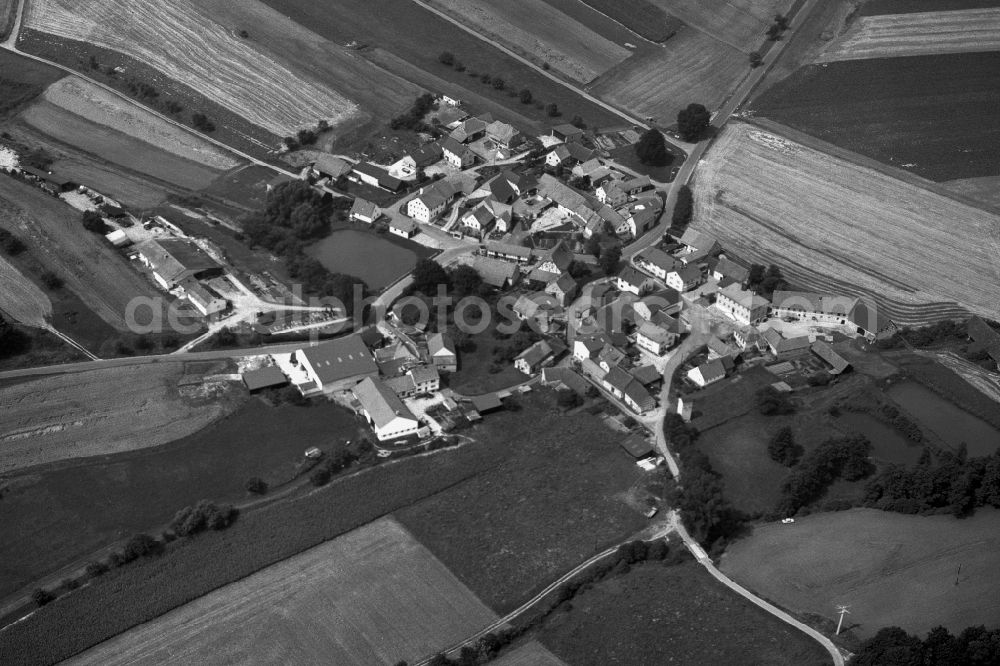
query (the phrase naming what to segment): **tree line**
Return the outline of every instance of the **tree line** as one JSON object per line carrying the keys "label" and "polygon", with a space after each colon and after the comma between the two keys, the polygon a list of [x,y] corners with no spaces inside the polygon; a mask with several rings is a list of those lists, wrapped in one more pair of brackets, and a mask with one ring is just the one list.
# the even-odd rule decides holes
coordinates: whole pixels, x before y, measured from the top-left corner
{"label": "tree line", "polygon": [[[466,66],[451,51],[443,51],[438,57],[438,62],[444,66],[452,68],[458,72],[466,72],[469,77],[479,79],[482,84],[490,86],[497,91],[507,91],[508,96],[517,97],[522,104],[533,105],[536,109],[543,110],[550,117],[557,117],[562,115],[557,104],[553,103],[546,104],[536,98],[531,90],[527,88],[519,88],[500,76],[485,72],[481,73],[475,70],[467,70]],[[580,116],[574,116],[572,124],[582,128],[586,126]],[[546,62],[543,66],[546,71],[549,67]]]}
{"label": "tree line", "polygon": [[942,626],[931,629],[923,640],[895,626],[883,628],[873,637],[863,642],[851,660],[852,666],[990,666],[1000,663],[1000,629],[987,630],[983,625],[967,627],[956,636]]}

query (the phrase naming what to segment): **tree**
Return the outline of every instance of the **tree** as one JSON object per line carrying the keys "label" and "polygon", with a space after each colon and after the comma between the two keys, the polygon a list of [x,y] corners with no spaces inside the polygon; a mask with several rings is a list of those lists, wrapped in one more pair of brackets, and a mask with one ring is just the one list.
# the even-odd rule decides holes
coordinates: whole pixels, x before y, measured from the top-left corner
{"label": "tree", "polygon": [[604,251],[598,260],[601,268],[605,274],[609,276],[617,273],[621,255],[621,247],[615,246]]}
{"label": "tree", "polygon": [[600,234],[594,233],[585,243],[585,251],[595,257],[600,258],[602,250]]}
{"label": "tree", "polygon": [[635,152],[641,163],[654,166],[664,166],[670,162],[670,156],[666,148],[666,144],[662,133],[654,127],[643,133],[639,140],[635,145]]}
{"label": "tree", "polygon": [[909,635],[902,629],[898,627],[889,627],[878,630],[877,634],[863,643],[854,657],[851,661],[852,666],[920,666],[925,663],[922,659],[922,645],[920,639]]}
{"label": "tree", "polygon": [[192,116],[192,123],[197,130],[206,133],[211,133],[216,129],[214,123],[204,114],[195,112]]}
{"label": "tree", "polygon": [[454,54],[448,51],[444,51],[439,55],[438,59],[440,63],[450,67],[454,65],[455,59]]}
{"label": "tree", "polygon": [[49,603],[56,598],[54,594],[44,588],[38,587],[32,593],[32,600],[40,607]]}
{"label": "tree", "polygon": [[779,267],[773,264],[768,267],[759,283],[759,293],[765,297],[770,298],[776,290],[783,290],[788,288],[788,283],[783,277],[782,273]]}
{"label": "tree", "polygon": [[479,274],[473,267],[466,265],[460,265],[451,270],[449,282],[452,284],[452,293],[455,297],[460,298],[479,293],[483,283],[482,277]]}
{"label": "tree", "polygon": [[331,475],[330,471],[324,468],[315,469],[310,476],[310,481],[314,486],[319,487],[326,485],[330,481]]}
{"label": "tree", "polygon": [[494,88],[498,90],[503,90],[505,87],[505,81],[500,77],[493,78],[491,83]]}
{"label": "tree", "polygon": [[760,264],[752,264],[749,270],[747,283],[750,288],[757,288],[763,279],[765,274],[765,267]]}
{"label": "tree", "polygon": [[126,561],[132,561],[142,557],[151,557],[163,553],[163,543],[148,534],[143,533],[139,533],[134,535],[128,540],[123,548],[122,555]]}
{"label": "tree", "polygon": [[582,404],[582,399],[574,390],[563,389],[556,392],[557,396],[556,403],[561,409],[568,410],[576,407]]}
{"label": "tree", "polygon": [[678,113],[677,121],[679,133],[684,140],[690,142],[696,142],[701,140],[704,136],[709,126],[710,120],[710,114],[704,105],[696,103],[692,103]]}
{"label": "tree", "polygon": [[103,234],[107,232],[107,227],[102,216],[101,216],[99,212],[92,210],[83,211],[82,218],[82,224],[85,229],[94,233]]}
{"label": "tree", "polygon": [[91,577],[97,577],[102,575],[108,571],[109,567],[104,562],[89,562],[86,566],[86,573]]}
{"label": "tree", "polygon": [[693,196],[691,188],[687,185],[682,185],[678,190],[677,197],[672,215],[671,223],[673,227],[679,230],[686,229],[692,219],[693,213]]}
{"label": "tree", "polygon": [[520,91],[519,96],[520,102],[523,104],[530,104],[533,99],[532,93],[529,89],[525,88]]}
{"label": "tree", "polygon": [[792,467],[797,463],[803,452],[802,447],[795,443],[792,431],[789,426],[785,426],[777,431],[768,444],[768,453],[771,459],[787,467]]}
{"label": "tree", "polygon": [[450,286],[450,279],[446,270],[434,260],[429,258],[421,258],[416,264],[413,271],[413,280],[408,289],[409,293],[422,293],[428,296],[435,296],[439,285]]}
{"label": "tree", "polygon": [[749,62],[751,67],[755,68],[761,65],[763,61],[762,56],[760,52],[754,51],[749,54]]}
{"label": "tree", "polygon": [[266,493],[268,489],[268,483],[259,477],[252,477],[246,481],[245,487],[248,492],[258,495],[262,495]]}
{"label": "tree", "polygon": [[0,229],[0,250],[11,256],[15,256],[24,252],[27,248],[20,239],[4,229]]}
{"label": "tree", "polygon": [[557,117],[561,114],[556,103],[549,103],[544,107],[546,114],[550,117]]}
{"label": "tree", "polygon": [[587,126],[583,119],[581,115],[574,115],[570,123],[570,124],[579,129],[586,129]]}
{"label": "tree", "polygon": [[781,415],[793,413],[795,409],[793,404],[785,394],[770,386],[766,386],[757,392],[756,397],[756,402],[759,412],[763,415]]}

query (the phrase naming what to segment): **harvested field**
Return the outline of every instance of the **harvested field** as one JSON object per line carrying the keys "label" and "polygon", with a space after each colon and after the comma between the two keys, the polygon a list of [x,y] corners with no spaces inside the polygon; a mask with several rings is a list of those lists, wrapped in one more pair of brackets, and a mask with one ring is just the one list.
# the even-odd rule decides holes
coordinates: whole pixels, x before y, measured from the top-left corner
{"label": "harvested field", "polygon": [[843,60],[880,58],[1000,50],[1000,7],[951,11],[916,13],[863,17],[857,20],[844,35],[829,44],[819,58],[817,62],[829,62]]}
{"label": "harvested field", "polygon": [[76,76],[68,76],[51,85],[42,97],[50,103],[73,114],[155,146],[162,150],[215,169],[224,170],[236,167],[241,161],[231,154],[192,133],[167,122],[135,104],[126,102],[116,95]]}
{"label": "harvested field", "polygon": [[721,570],[750,589],[795,613],[810,613],[831,619],[836,604],[849,604],[852,610],[845,626],[864,639],[886,626],[896,625],[912,633],[923,634],[940,623],[956,634],[967,626],[1000,624],[1000,582],[995,574],[1000,558],[1000,511],[980,508],[973,517],[959,520],[950,516],[912,516],[867,509],[855,509],[843,512],[815,514],[797,519],[794,525],[771,524],[756,527],[752,535],[729,546],[721,561]]}
{"label": "harvested field", "polygon": [[667,125],[674,123],[678,111],[693,102],[703,103],[710,111],[718,107],[749,70],[746,54],[693,28],[684,26],[660,49],[652,52],[647,56],[630,59],[602,75],[591,88],[591,92],[605,100],[644,116],[652,116],[660,123]]}
{"label": "harvested field", "polygon": [[192,0],[181,0],[165,5],[154,0],[104,0],[83,4],[69,0],[30,0],[25,10],[24,26],[61,37],[93,43],[139,59],[258,125],[280,136],[292,133],[295,129],[313,125],[322,117],[335,126],[356,114],[356,105],[334,90],[309,77],[299,75],[277,60],[260,52],[235,33],[235,27],[218,24]]}
{"label": "harvested field", "polygon": [[[75,148],[132,171],[142,173],[178,186],[191,189],[200,189],[220,175],[221,171],[178,156],[159,147],[84,118],[47,101],[40,100],[21,113],[21,120],[34,129],[65,145]],[[88,178],[82,178],[81,183],[97,188]]]}
{"label": "harvested field", "polygon": [[[0,117],[7,117],[15,114],[34,99],[43,93],[46,88],[65,74],[59,70],[0,48],[0,110]],[[1,7],[5,0],[0,0]]]}
{"label": "harvested field", "polygon": [[[589,126],[620,124],[620,117],[582,98],[574,91],[552,81],[520,62],[410,0],[332,0],[322,3],[305,0],[265,0],[267,4],[334,43],[356,45],[358,55],[426,89],[445,93],[467,102],[472,113],[492,112],[496,117],[526,129],[537,130],[557,122],[547,115],[544,109],[532,104],[521,104],[517,96],[508,95],[511,90],[530,89],[535,99],[545,104],[555,103],[567,119],[579,114]],[[451,51],[467,68],[461,72],[437,62],[442,50]],[[505,90],[498,90],[474,77],[472,73],[501,77],[506,83]],[[521,122],[526,116],[531,124]]]}
{"label": "harvested field", "polygon": [[52,303],[45,293],[5,259],[0,256],[0,282],[3,286],[0,290],[0,309],[12,318],[21,323],[38,327],[45,327],[47,319],[52,315]]}
{"label": "harvested field", "polygon": [[943,185],[959,194],[982,202],[1000,211],[1000,176],[987,176],[976,178],[958,179],[944,182]]}
{"label": "harvested field", "polygon": [[132,630],[70,660],[70,664],[120,665],[146,663],[166,663],[181,657],[187,663],[211,664],[330,663],[346,666],[395,663],[401,659],[416,660],[476,631],[497,617],[393,519],[383,519],[269,567]]}
{"label": "harvested field", "polygon": [[155,288],[151,282],[129,265],[127,260],[108,245],[104,238],[85,230],[82,225],[67,222],[78,219],[79,213],[60,200],[49,196],[34,186],[9,178],[0,178],[0,225],[21,238],[35,258],[64,280],[68,288],[105,321],[120,330],[127,330],[125,315],[130,301],[137,297],[147,297],[165,305],[169,298]]}
{"label": "harvested field", "polygon": [[742,51],[753,51],[764,40],[767,27],[772,23],[775,14],[784,14],[793,4],[792,0],[649,0],[669,14],[681,20],[688,25],[704,32],[713,37]]}
{"label": "harvested field", "polygon": [[18,4],[18,0],[0,0],[0,39],[5,38],[9,33],[16,18],[16,11]]}
{"label": "harvested field", "polygon": [[870,16],[888,14],[899,14],[968,9],[1000,6],[1000,0],[867,0],[860,5],[858,16]]}
{"label": "harvested field", "polygon": [[598,11],[618,22],[645,39],[655,42],[666,42],[683,25],[681,21],[664,11],[655,3],[644,0],[631,0],[626,3],[615,0],[581,0]]}
{"label": "harvested field", "polygon": [[674,566],[652,561],[634,566],[628,572],[613,576],[584,589],[573,598],[570,609],[555,614],[535,633],[540,641],[569,664],[750,664],[776,666],[814,666],[830,663],[830,657],[817,642],[721,585],[696,563],[688,561]]}
{"label": "harvested field", "polygon": [[1000,152],[1000,116],[992,111],[1000,104],[1000,52],[841,61],[803,67],[753,101],[753,112],[841,147],[936,181],[1000,175],[996,157]]}
{"label": "harvested field", "polygon": [[184,363],[160,363],[132,367],[121,367],[55,376],[0,389],[0,473],[58,460],[116,453],[160,445],[196,431],[224,413],[223,402],[182,396],[175,385],[184,373]]}
{"label": "harvested field", "polygon": [[448,13],[479,32],[502,43],[509,48],[539,63],[547,63],[551,68],[580,83],[588,83],[605,71],[632,55],[632,51],[607,39],[549,5],[542,0],[524,0],[514,3],[497,0],[431,0],[430,4]]}
{"label": "harvested field", "polygon": [[[713,234],[743,257],[788,268],[794,282],[800,283],[798,273],[811,274],[816,282],[837,281],[827,288],[853,287],[854,292],[868,295],[898,321],[926,315],[919,307],[926,303],[953,302],[985,316],[995,313],[1000,293],[1000,271],[994,261],[1000,246],[1000,217],[861,166],[831,156],[746,124],[738,123],[727,126],[701,164],[695,186],[696,226]],[[939,271],[927,269],[934,266],[948,267]],[[816,289],[815,283],[801,286]]]}
{"label": "harvested field", "polygon": [[550,652],[538,641],[532,641],[515,649],[505,652],[499,657],[490,662],[494,666],[565,666],[565,663]]}

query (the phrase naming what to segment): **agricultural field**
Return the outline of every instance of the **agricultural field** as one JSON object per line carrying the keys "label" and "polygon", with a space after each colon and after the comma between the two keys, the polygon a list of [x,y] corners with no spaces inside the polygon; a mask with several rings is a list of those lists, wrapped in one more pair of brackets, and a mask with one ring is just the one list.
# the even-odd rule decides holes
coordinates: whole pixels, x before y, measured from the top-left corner
{"label": "agricultural field", "polygon": [[63,77],[64,73],[59,70],[5,50],[0,50],[0,111],[0,118],[5,119],[14,115],[33,100],[44,92],[46,88]]}
{"label": "agricultural field", "polygon": [[1000,213],[1000,176],[987,176],[987,177],[959,179],[945,181],[941,184],[959,195],[973,199],[990,207]]}
{"label": "agricultural field", "polygon": [[13,265],[0,255],[0,282],[4,286],[0,292],[0,310],[13,319],[24,324],[37,327],[44,327],[52,312],[52,304],[48,296]]}
{"label": "agricultural field", "polygon": [[843,61],[803,67],[753,101],[751,114],[768,118],[835,145],[935,181],[939,181],[1000,175],[995,157],[1000,151],[1000,117],[991,111],[1000,95],[1000,52]]}
{"label": "agricultural field", "polygon": [[[555,103],[566,119],[579,115],[591,126],[620,124],[621,118],[501,52],[441,17],[409,0],[334,0],[322,4],[303,0],[265,0],[268,5],[334,43],[353,46],[357,55],[425,89],[440,92],[465,101],[473,113],[488,112],[523,129],[537,130],[565,120],[549,117],[544,109],[544,104]],[[440,63],[437,58],[444,49],[449,51],[467,67],[461,72]],[[503,78],[506,89],[500,90],[479,80],[482,74]],[[513,92],[528,88],[539,103],[522,104]]]}
{"label": "agricultural field", "polygon": [[[824,153],[747,124],[730,124],[722,133],[701,166],[695,188],[695,226],[718,236],[724,245],[740,249],[741,256],[758,262],[779,264],[794,284],[806,289],[847,289],[850,293],[868,296],[898,323],[914,323],[936,316],[927,303],[951,302],[989,317],[1000,298],[1000,277],[994,262],[1000,243],[1000,217],[879,172]],[[940,271],[928,271],[929,266],[948,267]]]}
{"label": "agricultural field", "polygon": [[257,125],[279,136],[290,134],[296,129],[313,125],[322,118],[335,125],[351,119],[357,113],[356,104],[311,76],[299,74],[278,60],[255,48],[238,34],[235,28],[217,23],[192,0],[173,2],[167,7],[153,0],[106,0],[86,4],[65,0],[29,0],[24,16],[24,27],[63,38],[82,41],[120,52],[144,62]]}
{"label": "agricultural field", "polygon": [[681,564],[669,565],[653,562],[633,566],[630,571],[603,580],[575,595],[570,610],[553,615],[536,633],[536,637],[555,654],[571,664],[766,664],[776,666],[813,666],[830,663],[830,657],[819,643],[744,599],[717,582],[698,564],[689,561]]}
{"label": "agricultural field", "polygon": [[490,663],[494,666],[565,666],[564,662],[558,658],[537,641],[531,641],[512,650],[506,651]]}
{"label": "agricultural field", "polygon": [[657,3],[646,0],[633,0],[627,3],[623,3],[616,0],[581,0],[592,8],[618,22],[640,37],[651,42],[660,43],[667,41],[682,25],[680,21],[661,9]]}
{"label": "agricultural field", "polygon": [[178,362],[119,367],[51,376],[0,390],[0,473],[65,459],[111,454],[157,446],[195,432],[225,413],[225,402],[183,395],[178,391],[177,382],[185,373],[184,364]]}
{"label": "agricultural field", "polygon": [[[121,331],[127,330],[126,314],[130,301],[137,297],[146,297],[165,306],[168,298],[154,287],[151,281],[137,271],[101,237],[85,230],[81,224],[67,224],[68,220],[78,220],[79,213],[60,200],[50,196],[34,186],[9,178],[0,178],[0,224],[23,240],[33,258],[64,280],[67,289],[75,294],[107,324]],[[60,329],[63,323],[57,319],[53,323]]]}
{"label": "agricultural field", "polygon": [[852,24],[846,33],[828,45],[820,56],[818,62],[941,54],[1000,50],[1000,7],[964,10],[861,17]]}
{"label": "agricultural field", "polygon": [[0,0],[0,39],[5,38],[9,33],[16,18],[16,11],[19,0]]}
{"label": "agricultural field", "polygon": [[540,64],[547,64],[553,70],[578,83],[587,84],[605,71],[632,55],[632,51],[620,44],[616,44],[541,0],[525,0],[516,4],[497,0],[432,0],[430,4],[454,17],[482,34],[500,42],[512,50]]}
{"label": "agricultural field", "polygon": [[740,50],[746,52],[753,50],[765,39],[765,32],[776,14],[785,14],[794,2],[790,0],[650,0],[650,2],[688,25]]}
{"label": "agricultural field", "polygon": [[489,415],[483,423],[465,432],[496,453],[490,469],[394,515],[490,607],[501,613],[511,610],[547,583],[595,553],[641,530],[647,523],[642,514],[625,500],[631,487],[652,477],[644,475],[618,444],[622,434],[611,430],[596,416],[581,411],[570,416],[555,414],[553,393],[537,391],[519,398],[522,409]]}
{"label": "agricultural field", "polygon": [[1000,6],[1000,1],[996,0],[869,0],[859,5],[858,16],[871,16],[887,14],[899,14],[983,8]]}
{"label": "agricultural field", "polygon": [[181,657],[188,663],[332,663],[344,666],[397,663],[400,659],[417,660],[486,626],[497,617],[396,521],[386,518],[327,542],[220,589],[100,645],[70,660],[68,664],[112,666],[117,664],[162,663]]}
{"label": "agricultural field", "polygon": [[1000,511],[980,508],[973,517],[959,519],[949,516],[913,516],[868,509],[854,509],[842,512],[813,514],[788,525],[776,523],[756,527],[752,535],[730,545],[721,559],[721,570],[746,587],[795,613],[832,617],[836,604],[849,604],[852,609],[845,626],[862,639],[871,636],[882,627],[894,625],[920,635],[940,624],[955,633],[974,625],[996,626],[1000,621],[1000,585],[994,572],[1000,563]]}
{"label": "agricultural field", "polygon": [[647,55],[632,58],[606,72],[592,85],[590,92],[609,102],[630,110],[644,117],[652,117],[663,126],[676,122],[677,112],[692,102],[703,103],[710,111],[718,107],[749,71],[747,54],[690,26],[683,26],[662,48],[650,51]]}
{"label": "agricultural field", "polygon": [[[149,395],[165,403],[178,419],[183,418],[185,408],[192,417],[186,425],[163,424],[164,436],[138,429],[135,438],[139,445],[119,446],[121,453],[59,462],[7,474],[3,477],[5,513],[0,518],[0,524],[13,536],[0,546],[5,567],[0,576],[0,593],[7,594],[67,565],[80,566],[80,558],[98,559],[93,553],[139,531],[160,532],[180,508],[202,500],[241,502],[248,496],[244,485],[250,477],[261,477],[275,493],[295,478],[306,447],[316,445],[329,452],[347,440],[357,441],[361,428],[351,412],[327,403],[305,407],[266,407],[258,399],[245,400],[245,392],[233,383],[215,389],[223,393],[196,399]],[[150,416],[164,423],[155,411]],[[164,443],[168,433],[176,438]],[[4,388],[5,393],[23,385]],[[32,527],[44,524],[44,531]],[[201,386],[190,389],[205,392]]]}

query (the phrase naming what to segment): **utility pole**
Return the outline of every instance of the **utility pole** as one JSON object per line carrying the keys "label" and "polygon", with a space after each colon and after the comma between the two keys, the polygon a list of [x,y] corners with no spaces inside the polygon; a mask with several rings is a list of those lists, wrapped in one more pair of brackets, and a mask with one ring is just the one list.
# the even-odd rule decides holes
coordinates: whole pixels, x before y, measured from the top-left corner
{"label": "utility pole", "polygon": [[959,564],[954,584],[956,587],[959,583],[959,580],[962,566],[963,565]]}
{"label": "utility pole", "polygon": [[836,635],[839,635],[842,627],[842,623],[845,615],[849,613],[849,605],[838,605],[837,607],[839,615],[838,626],[837,624]]}

